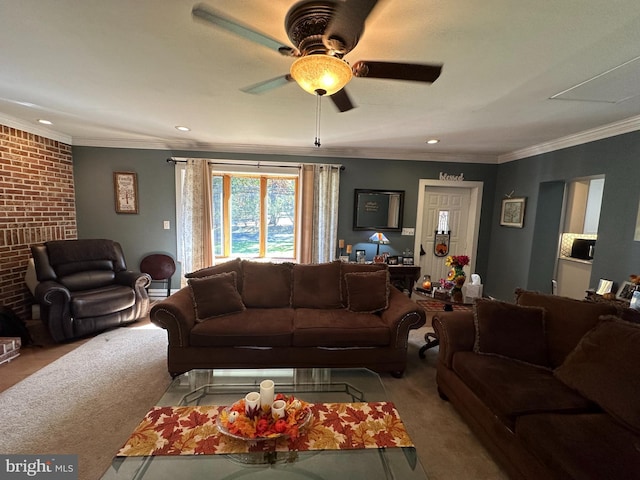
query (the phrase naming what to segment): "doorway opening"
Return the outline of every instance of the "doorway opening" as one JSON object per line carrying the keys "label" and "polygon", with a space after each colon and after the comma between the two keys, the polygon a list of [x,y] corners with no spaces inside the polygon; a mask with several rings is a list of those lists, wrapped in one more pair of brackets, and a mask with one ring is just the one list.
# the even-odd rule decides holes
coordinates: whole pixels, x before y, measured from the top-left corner
{"label": "doorway opening", "polygon": [[[414,249],[417,263],[421,268],[422,274],[429,274],[436,283],[441,278],[446,278],[449,267],[444,265],[447,255],[466,255],[470,257],[469,270],[468,274],[475,273],[483,188],[483,182],[463,181],[448,181],[428,179],[420,179],[419,186]],[[435,230],[451,232],[448,245],[448,253],[441,257],[435,254]],[[425,255],[420,254],[423,250]]]}

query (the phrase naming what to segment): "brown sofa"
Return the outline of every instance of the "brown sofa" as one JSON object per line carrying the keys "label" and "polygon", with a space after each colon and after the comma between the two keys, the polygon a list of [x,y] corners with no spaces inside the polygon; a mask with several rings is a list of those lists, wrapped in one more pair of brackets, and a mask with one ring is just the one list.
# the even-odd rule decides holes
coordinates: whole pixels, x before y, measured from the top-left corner
{"label": "brown sofa", "polygon": [[482,299],[477,301],[474,312],[452,312],[435,315],[433,324],[440,341],[437,368],[437,386],[442,397],[448,399],[495,458],[513,479],[640,479],[640,326],[611,316],[617,312],[613,306],[518,290],[515,304]]}
{"label": "brown sofa", "polygon": [[426,321],[424,310],[390,284],[387,265],[365,265],[336,262],[317,264],[290,264],[262,263],[237,259],[187,275],[189,285],[152,307],[150,314],[152,322],[168,331],[168,369],[170,374],[176,375],[195,368],[293,367],[364,367],[379,371],[388,371],[399,377],[406,367],[409,330],[421,327]]}

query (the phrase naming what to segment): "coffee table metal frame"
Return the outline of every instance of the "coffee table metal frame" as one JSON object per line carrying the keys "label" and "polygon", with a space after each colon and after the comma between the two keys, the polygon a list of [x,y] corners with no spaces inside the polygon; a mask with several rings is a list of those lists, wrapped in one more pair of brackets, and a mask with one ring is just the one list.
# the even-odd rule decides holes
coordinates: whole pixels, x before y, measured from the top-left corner
{"label": "coffee table metal frame", "polygon": [[[315,480],[341,478],[376,480],[407,479],[427,479],[413,447],[345,450],[322,450],[298,452],[254,452],[242,454],[216,455],[116,457],[102,479],[149,479],[158,480],[178,478],[261,479],[274,479],[283,480],[302,478]],[[157,404],[161,406],[200,405],[226,405],[232,403],[250,391],[258,390],[260,381],[267,378],[275,380],[277,392],[296,396],[308,402],[360,402],[389,400],[378,373],[365,369],[217,369],[213,370],[194,370],[175,378]]]}

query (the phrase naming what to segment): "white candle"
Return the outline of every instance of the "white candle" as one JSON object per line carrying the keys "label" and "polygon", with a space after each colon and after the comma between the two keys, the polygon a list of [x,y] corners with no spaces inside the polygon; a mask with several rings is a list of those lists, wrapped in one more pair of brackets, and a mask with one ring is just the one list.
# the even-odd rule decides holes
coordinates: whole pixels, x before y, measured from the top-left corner
{"label": "white candle", "polygon": [[344,248],[345,244],[344,239],[339,239],[339,247],[340,249]]}
{"label": "white candle", "polygon": [[274,401],[274,391],[275,385],[272,380],[266,379],[268,380],[263,380],[260,384],[260,404],[263,410],[266,411],[269,409]]}
{"label": "white candle", "polygon": [[260,406],[260,394],[257,392],[249,392],[245,397],[245,411],[246,415],[250,418],[254,418],[257,414],[259,410]]}
{"label": "white candle", "polygon": [[284,418],[285,416],[285,410],[286,402],[282,400],[278,400],[272,403],[271,409],[273,418],[277,420],[277,419]]}

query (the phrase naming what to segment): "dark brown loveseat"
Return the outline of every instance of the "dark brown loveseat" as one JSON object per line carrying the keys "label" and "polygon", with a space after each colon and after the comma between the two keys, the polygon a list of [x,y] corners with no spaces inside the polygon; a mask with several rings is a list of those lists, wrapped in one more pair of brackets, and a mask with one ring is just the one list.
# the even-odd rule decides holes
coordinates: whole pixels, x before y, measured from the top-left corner
{"label": "dark brown loveseat", "polygon": [[517,291],[517,305],[480,299],[473,312],[455,312],[438,314],[433,321],[440,343],[437,371],[437,385],[442,396],[449,400],[496,459],[514,479],[640,479],[640,325],[614,318],[615,307],[531,292]]}
{"label": "dark brown loveseat", "polygon": [[262,263],[237,259],[187,275],[190,284],[152,307],[150,315],[152,322],[168,331],[168,370],[172,376],[195,368],[296,367],[364,367],[401,375],[406,366],[409,330],[425,325],[425,311],[390,284],[386,265],[364,265],[335,262],[311,265]]}

